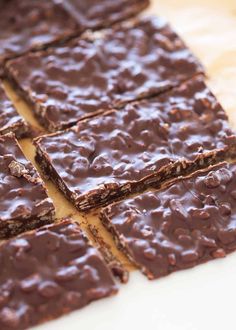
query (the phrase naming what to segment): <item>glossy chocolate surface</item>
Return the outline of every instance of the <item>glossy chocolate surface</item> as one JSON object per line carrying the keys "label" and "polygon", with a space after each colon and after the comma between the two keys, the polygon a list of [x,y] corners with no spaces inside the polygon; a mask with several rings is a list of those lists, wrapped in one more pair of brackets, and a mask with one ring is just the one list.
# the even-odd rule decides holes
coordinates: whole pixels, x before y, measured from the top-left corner
{"label": "glossy chocolate surface", "polygon": [[128,18],[133,16],[137,14],[142,10],[146,8],[150,4],[149,0],[98,0],[64,0],[63,4],[71,14],[73,16],[74,16],[79,25],[85,28],[95,29],[95,28],[108,26],[114,23]]}
{"label": "glossy chocolate surface", "polygon": [[171,185],[171,186],[155,192],[149,192],[134,198],[114,204],[103,209],[102,214],[102,220],[113,233],[129,256],[150,279],[166,275],[177,270],[192,267],[200,263],[216,258],[223,257],[228,253],[236,249],[236,164],[229,164],[225,163],[211,168],[207,171],[193,174],[190,178],[181,179]]}
{"label": "glossy chocolate surface", "polygon": [[43,227],[36,231],[19,236],[16,238],[8,241],[0,247],[0,262],[2,271],[0,273],[0,330],[22,330],[37,324],[60,316],[73,310],[78,309],[97,299],[115,294],[117,289],[111,274],[101,256],[95,248],[91,246],[78,225],[67,220],[53,225]]}
{"label": "glossy chocolate surface", "polygon": [[[189,81],[169,92],[157,97],[129,104],[125,108],[109,112],[103,116],[93,118],[88,121],[82,121],[75,127],[61,133],[45,136],[35,141],[38,151],[39,164],[57,183],[63,191],[67,190],[69,197],[77,206],[91,194],[95,205],[105,199],[115,197],[109,196],[109,192],[137,183],[144,185],[146,179],[152,177],[157,181],[156,174],[162,171],[164,167],[187,162],[199,166],[198,160],[205,157],[209,153],[219,150],[228,151],[230,141],[234,138],[234,149],[236,145],[235,138],[229,126],[226,114],[213,95],[206,86],[201,77]],[[61,182],[56,181],[58,176]]]}
{"label": "glossy chocolate surface", "polygon": [[25,136],[29,133],[30,129],[28,124],[26,122],[17,112],[12,103],[8,98],[1,84],[0,82],[0,135],[1,135],[12,132],[16,135],[17,139]]}
{"label": "glossy chocolate surface", "polygon": [[1,0],[0,7],[0,63],[3,63],[4,60],[26,52],[32,49],[37,49],[73,34],[78,28],[76,23],[69,13],[65,10],[61,4],[56,4],[56,1],[48,0]]}
{"label": "glossy chocolate surface", "polygon": [[136,24],[124,24],[114,29],[109,29],[104,32],[93,34],[83,39],[79,38],[62,47],[46,51],[29,54],[9,62],[6,68],[8,76],[14,83],[25,99],[32,104],[35,112],[40,121],[48,130],[52,131],[75,124],[80,119],[91,116],[139,98],[158,94],[203,71],[202,66],[181,40],[166,22],[157,18],[139,20]]}
{"label": "glossy chocolate surface", "polygon": [[6,135],[0,136],[0,238],[10,236],[24,230],[37,227],[45,222],[46,223],[52,221],[54,214],[54,207],[52,201],[48,196],[43,182],[39,176],[37,171],[29,161],[27,161],[12,133]]}

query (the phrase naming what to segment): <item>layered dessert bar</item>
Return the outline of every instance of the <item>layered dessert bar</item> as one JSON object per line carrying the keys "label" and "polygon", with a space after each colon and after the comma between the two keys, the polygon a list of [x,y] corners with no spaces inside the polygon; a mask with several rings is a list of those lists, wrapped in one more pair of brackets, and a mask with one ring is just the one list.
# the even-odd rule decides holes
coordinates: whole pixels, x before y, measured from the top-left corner
{"label": "layered dessert bar", "polygon": [[51,225],[43,227],[39,229],[22,235],[8,241],[0,246],[0,262],[3,270],[0,275],[0,326],[1,330],[9,330],[13,329],[22,330],[44,322],[61,316],[72,311],[83,307],[93,301],[101,298],[113,295],[117,292],[117,287],[111,274],[100,254],[89,242],[77,224],[69,220],[64,221]]}
{"label": "layered dessert bar", "polygon": [[236,163],[221,163],[206,170],[197,172],[189,177],[179,179],[156,191],[148,192],[136,197],[120,202],[112,204],[101,211],[101,220],[112,234],[117,244],[142,271],[150,279],[155,279],[181,269],[189,268],[213,259],[222,257],[236,249]]}
{"label": "layered dessert bar", "polygon": [[65,7],[75,19],[80,26],[87,29],[95,29],[109,26],[117,22],[122,21],[128,18],[132,17],[136,15],[144,9],[150,4],[150,0],[98,0],[100,1],[94,0],[66,0],[62,2]]}
{"label": "layered dessert bar", "polygon": [[0,239],[12,236],[24,231],[38,227],[51,222],[54,220],[55,211],[53,203],[48,195],[44,184],[37,171],[29,161],[25,157],[20,147],[15,138],[13,132],[0,137]]}
{"label": "layered dessert bar", "polygon": [[140,19],[134,23],[120,25],[116,28],[89,34],[83,38],[77,38],[62,47],[54,48],[45,51],[32,53],[8,62],[6,66],[6,74],[18,92],[31,106],[35,114],[43,126],[50,131],[54,131],[72,126],[79,120],[100,114],[109,109],[119,108],[128,102],[158,94],[173,87],[203,71],[202,66],[180,38],[164,20],[157,18]]}
{"label": "layered dessert bar", "polygon": [[29,51],[46,47],[46,46],[67,38],[75,33],[78,29],[78,23],[73,18],[65,9],[62,4],[53,0],[1,0],[0,23],[0,28],[1,32],[0,39],[0,74],[2,74],[3,66],[5,61],[10,58],[13,58]]}
{"label": "layered dessert bar", "polygon": [[0,84],[0,135],[3,135],[10,132],[14,133],[17,138],[22,138],[28,136],[30,133],[30,127],[26,121],[19,115],[12,103],[7,97],[2,85]]}
{"label": "layered dessert bar", "polygon": [[35,140],[37,152],[36,158],[40,166],[46,175],[50,177],[79,210],[87,210],[104,204],[133,193],[142,191],[148,187],[157,185],[172,177],[190,172],[236,154],[236,137],[230,128],[227,117],[223,109],[201,78],[197,77],[160,96],[129,104],[119,110],[108,111],[105,115],[79,122],[75,127],[62,132],[46,135]]}

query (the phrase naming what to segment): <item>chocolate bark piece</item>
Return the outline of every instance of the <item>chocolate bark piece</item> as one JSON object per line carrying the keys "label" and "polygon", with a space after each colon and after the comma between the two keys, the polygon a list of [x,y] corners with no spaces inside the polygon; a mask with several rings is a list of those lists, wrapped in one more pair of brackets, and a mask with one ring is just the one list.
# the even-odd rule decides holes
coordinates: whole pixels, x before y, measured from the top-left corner
{"label": "chocolate bark piece", "polygon": [[9,62],[6,67],[7,75],[23,98],[31,104],[39,120],[48,130],[52,131],[71,126],[81,119],[96,115],[114,107],[118,108],[127,102],[153,95],[158,94],[203,71],[203,67],[167,23],[157,18],[139,20],[135,23],[124,24],[115,28],[86,37],[76,39],[62,47],[29,54]]}
{"label": "chocolate bark piece", "polygon": [[98,0],[86,0],[86,2],[83,0],[65,0],[63,4],[67,9],[75,18],[79,25],[85,28],[96,29],[94,28],[106,27],[116,22],[118,22],[133,16],[137,14],[147,7],[151,2],[148,0]]}
{"label": "chocolate bark piece", "polygon": [[7,133],[12,132],[15,134],[17,138],[20,138],[25,137],[29,135],[31,130],[28,124],[17,112],[12,103],[7,97],[2,85],[0,84],[0,135],[3,135]]}
{"label": "chocolate bark piece", "polygon": [[103,223],[113,235],[118,245],[149,279],[155,279],[181,269],[189,268],[212,259],[222,257],[236,249],[236,164],[223,163],[210,168],[205,171],[196,172],[190,177],[179,179],[158,191],[148,192],[133,198],[107,206],[101,212],[101,219]]}
{"label": "chocolate bark piece", "polygon": [[78,209],[83,211],[99,206],[135,192],[143,191],[149,186],[155,186],[172,177],[204,167],[219,160],[236,153],[236,137],[230,128],[225,112],[199,76],[187,82],[175,89],[158,97],[152,98],[129,104],[118,111],[109,111],[106,115],[82,121],[76,126],[66,131],[43,136],[35,140],[37,152],[36,158],[44,173],[52,179],[67,197]]}
{"label": "chocolate bark piece", "polygon": [[38,173],[31,163],[24,156],[13,134],[9,133],[0,137],[0,238],[7,238],[24,231],[38,227],[53,221],[55,210],[51,199],[48,197],[45,186]]}
{"label": "chocolate bark piece", "polygon": [[0,23],[0,28],[1,32],[0,39],[0,68],[6,59],[13,58],[30,50],[35,49],[42,48],[74,34],[79,29],[78,25],[71,15],[68,13],[62,5],[52,0],[1,0]]}
{"label": "chocolate bark piece", "polygon": [[13,329],[22,330],[32,326],[61,316],[72,311],[83,307],[93,301],[117,293],[117,288],[111,274],[100,254],[89,242],[77,224],[67,220],[59,223],[43,227],[35,231],[20,236],[10,240],[3,244],[0,248],[0,263],[3,270],[0,275],[0,326],[1,330],[8,330]]}

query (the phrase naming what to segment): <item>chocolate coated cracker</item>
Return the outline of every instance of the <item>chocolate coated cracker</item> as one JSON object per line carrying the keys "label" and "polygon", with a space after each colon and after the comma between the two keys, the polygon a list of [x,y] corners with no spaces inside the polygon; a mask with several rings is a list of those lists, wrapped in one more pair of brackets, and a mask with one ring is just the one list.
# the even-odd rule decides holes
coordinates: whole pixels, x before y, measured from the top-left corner
{"label": "chocolate coated cracker", "polygon": [[91,246],[87,239],[82,232],[78,225],[68,220],[59,223],[43,227],[38,230],[19,236],[4,243],[0,248],[0,261],[1,267],[4,271],[0,271],[0,330],[22,330],[32,326],[61,316],[72,311],[83,307],[93,301],[117,293],[117,288],[111,274],[100,254],[95,248]]}
{"label": "chocolate coated cracker", "polygon": [[102,205],[115,199],[143,190],[149,186],[158,185],[169,178],[201,168],[236,153],[236,137],[230,128],[226,114],[214,96],[209,90],[201,78],[194,78],[169,92],[157,97],[129,104],[118,111],[111,111],[102,116],[83,121],[73,128],[66,131],[41,137],[35,140],[37,151],[37,160],[43,170],[58,186],[79,210],[85,210]]}
{"label": "chocolate coated cracker", "polygon": [[173,87],[203,71],[202,66],[179,37],[166,22],[158,18],[146,18],[131,24],[124,24],[112,29],[93,34],[83,38],[78,38],[62,47],[40,52],[32,53],[8,62],[6,68],[6,73],[24,99],[30,103],[36,115],[40,121],[49,131],[53,131],[71,126],[79,120],[96,115],[114,107],[119,108],[128,102],[158,94]]}
{"label": "chocolate coated cracker", "polygon": [[197,172],[188,178],[183,178],[158,191],[145,193],[137,197],[113,204],[103,209],[101,213],[101,219],[105,225],[112,233],[118,245],[141,270],[150,279],[158,278],[178,270],[188,268],[213,259],[222,257],[236,249],[236,164],[223,163],[210,168],[205,171]]}
{"label": "chocolate coated cracker", "polygon": [[7,133],[13,132],[16,136],[17,138],[21,138],[27,136],[30,132],[30,128],[29,126],[23,118],[18,114],[11,101],[7,97],[2,85],[0,84],[0,135],[3,135]]}
{"label": "chocolate coated cracker", "polygon": [[62,5],[52,0],[1,0],[0,7],[0,73],[5,60],[15,57],[28,51],[34,49],[42,48],[48,45],[72,35],[78,30],[78,25],[69,13],[65,9]]}
{"label": "chocolate coated cracker", "polygon": [[9,133],[0,137],[0,238],[7,238],[24,231],[38,227],[53,221],[55,210],[51,199],[48,197],[45,186],[38,173],[31,163],[27,161],[20,148],[13,134]]}
{"label": "chocolate coated cracker", "polygon": [[71,14],[75,18],[79,25],[85,28],[93,29],[110,26],[110,25],[136,15],[144,9],[150,4],[150,0],[98,0],[100,1],[94,0],[64,0],[63,4]]}

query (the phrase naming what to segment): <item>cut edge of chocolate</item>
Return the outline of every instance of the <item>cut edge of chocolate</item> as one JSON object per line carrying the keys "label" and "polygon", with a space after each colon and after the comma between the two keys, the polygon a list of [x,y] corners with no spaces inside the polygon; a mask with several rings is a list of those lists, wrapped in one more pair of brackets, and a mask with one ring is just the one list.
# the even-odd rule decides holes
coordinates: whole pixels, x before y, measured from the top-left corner
{"label": "cut edge of chocolate", "polygon": [[[172,84],[171,86],[160,89],[158,93],[152,93],[149,91],[138,95],[135,99],[131,99],[126,101],[120,101],[113,104],[113,108],[109,110],[105,109],[99,109],[93,112],[87,114],[78,119],[73,120],[73,122],[63,122],[59,125],[53,123],[46,118],[48,117],[43,117],[40,115],[46,111],[47,107],[32,99],[29,93],[26,92],[18,83],[11,72],[13,70],[8,70],[7,65],[5,68],[6,72],[6,76],[8,81],[22,99],[33,109],[32,112],[34,116],[42,127],[50,134],[58,133],[58,132],[69,129],[76,125],[76,124],[99,116],[103,116],[107,114],[111,111],[118,111],[122,108],[129,104],[159,96],[169,92],[178,87],[178,84]],[[204,71],[197,73],[190,78],[181,81],[181,85],[185,83],[191,79],[193,79],[197,77],[201,77],[205,78],[206,76]],[[26,138],[31,133],[29,132]]]}
{"label": "cut edge of chocolate", "polygon": [[53,208],[50,208],[47,213],[43,217],[32,216],[26,219],[24,219],[24,223],[22,220],[12,220],[4,221],[4,227],[0,228],[0,239],[10,239],[20,234],[24,234],[29,231],[40,228],[42,226],[54,223],[54,219],[55,213]]}
{"label": "cut edge of chocolate", "polygon": [[[64,182],[57,173],[55,169],[50,162],[50,158],[40,149],[40,140],[44,136],[34,139],[34,143],[36,147],[36,154],[35,159],[39,164],[45,176],[50,177],[51,181],[55,183],[58,188],[62,191],[69,201],[73,203],[78,210],[83,212],[106,205],[114,201],[119,200],[132,194],[143,192],[150,187],[158,188],[159,187],[168,180],[181,176],[191,174],[192,172],[206,168],[210,165],[213,165],[225,160],[227,158],[233,158],[236,154],[236,148],[235,141],[236,139],[233,135],[231,144],[221,149],[217,149],[198,155],[192,162],[185,159],[179,160],[162,167],[159,171],[154,174],[144,178],[139,181],[130,181],[122,185],[115,183],[109,183],[99,187],[98,188],[79,195],[70,191]],[[52,136],[60,134],[62,132],[51,134],[45,136]]]}
{"label": "cut edge of chocolate", "polygon": [[[122,17],[115,19],[104,19],[101,23],[94,26],[86,26],[85,24],[84,30],[98,30],[106,28],[115,26],[116,25],[131,19],[133,18],[136,19],[137,15],[141,14],[141,12],[148,8],[150,5],[150,0],[142,0],[130,5],[129,3],[129,7],[126,11],[124,15],[119,15]],[[65,1],[63,5],[66,10],[74,19],[78,24],[78,17],[77,19],[76,9],[73,5],[68,2],[70,1]]]}
{"label": "cut edge of chocolate", "polygon": [[[104,115],[110,110],[99,109],[90,113],[88,113],[81,117],[70,122],[63,122],[55,124],[46,117],[42,117],[41,114],[47,111],[47,107],[33,99],[31,94],[24,89],[17,80],[13,69],[10,67],[11,61],[16,59],[16,57],[7,60],[4,65],[4,72],[7,79],[16,90],[16,91],[28,104],[33,109],[33,113],[35,117],[46,130],[51,133],[70,128],[80,122],[100,115]],[[56,47],[62,46],[66,46],[70,44],[76,43],[76,38],[80,37],[80,39],[94,42],[99,37],[103,36],[103,39],[106,35],[106,31],[110,28],[117,29],[123,29],[134,28],[146,20],[154,18],[156,17],[152,15],[151,16],[137,17],[132,17],[126,20],[117,22],[109,27],[105,27],[100,30],[94,31],[91,29],[81,31],[80,35],[75,35],[55,45],[53,44],[41,49],[32,50],[18,56],[18,58],[28,54],[36,52],[42,56],[47,55]],[[147,91],[139,94],[134,98],[130,98],[129,100],[121,101],[116,101],[113,105],[113,110],[118,110],[127,104],[161,95],[161,94],[166,93],[177,87],[179,84],[183,84],[189,80],[199,76],[206,77],[205,67],[197,57],[192,53],[198,66],[198,69],[194,75],[175,83],[172,82],[167,88],[167,86],[160,88],[158,92]],[[157,18],[164,21],[165,23],[182,43],[187,50],[191,51],[190,47],[185,42],[166,20],[159,17]]]}
{"label": "cut edge of chocolate", "polygon": [[[106,293],[102,295],[96,295],[96,291],[94,294],[94,297],[89,298],[85,303],[78,307],[72,304],[68,306],[66,305],[62,305],[60,310],[54,312],[50,315],[41,315],[35,322],[27,318],[26,319],[29,324],[25,327],[32,326],[42,325],[49,321],[55,320],[60,318],[73,312],[75,312],[86,307],[87,306],[96,301],[102,299],[115,296],[119,292],[119,288],[111,271],[107,266],[101,253],[91,242],[91,241],[87,236],[84,231],[81,227],[79,223],[73,220],[69,216],[61,219],[56,220],[53,224],[48,224],[42,227],[33,229],[9,240],[0,242],[1,249],[4,249],[4,246],[7,246],[11,241],[25,239],[29,238],[36,233],[40,233],[40,231],[49,230],[55,228],[53,227],[73,224],[77,226],[82,239],[83,238],[86,245],[86,250],[93,248],[96,252],[97,259],[104,267],[109,273],[111,282],[110,283]],[[14,306],[9,306],[9,310],[13,309],[18,307],[13,305]],[[26,300],[28,295],[27,292],[29,291],[26,291]],[[11,328],[11,318],[9,322]],[[78,276],[78,282],[80,279]],[[70,290],[68,287],[68,293]],[[6,308],[8,308],[8,303]],[[60,267],[60,265],[56,267]]]}
{"label": "cut edge of chocolate", "polygon": [[20,120],[15,123],[11,125],[6,125],[1,129],[0,130],[0,135],[4,135],[12,132],[13,133],[14,133],[17,139],[27,138],[32,136],[32,129],[30,125],[30,124],[27,123],[24,118],[21,118]]}
{"label": "cut edge of chocolate", "polygon": [[[2,81],[0,79],[0,86],[2,97],[0,101],[1,102],[2,100],[3,104],[1,104],[2,110],[3,115],[6,108],[5,107],[5,102],[7,102],[7,106],[9,106],[12,111],[11,110],[10,116],[5,118],[6,119],[3,124],[0,128],[0,136],[10,133],[14,133],[17,139],[26,138],[30,137],[32,134],[32,128],[30,124],[26,121],[24,117],[19,114],[17,110],[10,97],[7,95],[6,90],[4,86]],[[14,118],[14,122],[13,123],[9,122]],[[9,119],[8,123],[7,121],[8,117]]]}
{"label": "cut edge of chocolate", "polygon": [[[141,270],[142,273],[147,276],[149,280],[153,280],[154,278],[143,265],[139,264],[133,257],[131,252],[126,244],[125,240],[122,240],[121,237],[109,220],[109,218],[106,214],[106,210],[110,205],[114,205],[112,203],[101,210],[100,213],[99,218],[102,224],[109,233],[111,234],[114,241],[118,249],[129,259],[131,263]],[[117,203],[119,202],[114,202]]]}
{"label": "cut edge of chocolate", "polygon": [[0,239],[5,239],[12,238],[19,234],[23,234],[27,231],[37,229],[42,226],[53,223],[55,219],[55,208],[54,204],[52,200],[48,195],[48,191],[44,182],[40,176],[39,173],[33,164],[25,156],[21,147],[18,142],[14,133],[11,132],[4,135],[0,135],[0,139],[6,137],[12,138],[14,142],[21,152],[26,160],[32,165],[32,167],[37,175],[36,177],[32,177],[24,167],[25,166],[16,160],[12,161],[9,165],[9,170],[12,176],[19,177],[24,177],[25,180],[29,182],[41,185],[45,192],[45,199],[41,200],[36,206],[38,206],[44,203],[49,206],[43,212],[25,217],[19,218],[15,218],[4,220],[0,223]]}
{"label": "cut edge of chocolate", "polygon": [[124,266],[114,255],[111,251],[110,246],[104,241],[103,237],[99,234],[99,230],[94,225],[88,224],[88,228],[91,233],[96,245],[97,249],[99,250],[108,266],[116,279],[117,277],[121,283],[126,284],[129,280],[129,273],[127,269]]}
{"label": "cut edge of chocolate", "polygon": [[[147,276],[148,279],[151,280],[157,279],[145,266],[137,262],[133,256],[132,252],[127,245],[125,240],[123,239],[123,235],[118,233],[118,232],[115,228],[110,220],[109,212],[111,206],[115,205],[120,203],[122,201],[115,201],[109,205],[102,208],[99,214],[99,218],[101,222],[107,231],[111,234],[114,241],[117,247],[131,262],[134,265],[141,270],[142,273]],[[194,175],[200,175],[206,173],[211,170],[213,170],[219,166],[227,164],[227,161],[221,161],[221,162],[214,164],[202,169],[199,169],[189,174],[180,176],[172,179],[166,182],[162,185],[153,191],[157,192],[161,190],[167,189],[176,183],[180,182],[180,181],[189,179]],[[236,160],[231,160],[235,164]],[[207,260],[202,262],[203,263],[207,262]]]}

